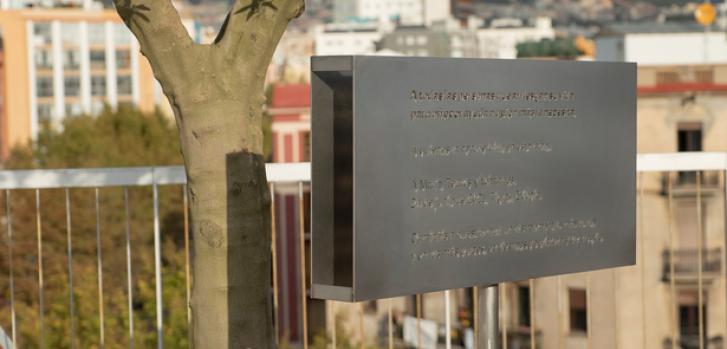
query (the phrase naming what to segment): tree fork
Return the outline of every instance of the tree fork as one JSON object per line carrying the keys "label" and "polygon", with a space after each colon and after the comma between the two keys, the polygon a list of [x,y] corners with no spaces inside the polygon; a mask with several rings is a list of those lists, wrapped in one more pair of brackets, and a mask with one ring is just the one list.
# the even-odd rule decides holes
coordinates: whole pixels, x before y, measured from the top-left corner
{"label": "tree fork", "polygon": [[271,235],[270,195],[268,189],[263,155],[262,112],[265,73],[277,45],[289,22],[303,13],[304,0],[236,0],[214,44],[200,45],[192,42],[170,0],[113,0],[119,15],[137,38],[142,52],[148,59],[155,75],[172,106],[179,131],[188,182],[191,227],[194,237],[193,281],[191,306],[194,347],[200,349],[275,348],[275,336],[272,324],[273,312],[270,293],[272,263],[270,251]]}

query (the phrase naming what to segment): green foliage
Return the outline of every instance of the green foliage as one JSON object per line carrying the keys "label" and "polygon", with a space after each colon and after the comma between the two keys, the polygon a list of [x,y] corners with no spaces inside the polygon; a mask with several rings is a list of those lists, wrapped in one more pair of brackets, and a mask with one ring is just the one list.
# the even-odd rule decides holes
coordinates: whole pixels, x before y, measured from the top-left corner
{"label": "green foliage", "polygon": [[[103,188],[99,190],[99,222],[103,260],[103,301],[105,348],[128,348],[129,322],[127,281],[126,224],[130,230],[135,348],[156,347],[156,319],[152,191],[149,187],[129,188],[129,215],[125,213],[124,188]],[[41,131],[35,144],[13,150],[4,166],[11,169],[46,168],[70,168],[177,165],[182,163],[176,126],[160,113],[146,115],[132,109],[121,108],[117,113],[107,109],[99,117],[79,116],[65,120],[61,131],[46,128]],[[40,207],[45,305],[43,310],[45,329],[45,344],[47,348],[70,348],[72,335],[68,262],[65,190],[41,190]],[[70,189],[73,284],[76,348],[100,348],[99,296],[97,268],[95,193],[93,189]],[[162,275],[164,303],[164,338],[168,348],[184,348],[188,343],[183,207],[181,186],[159,188],[162,246]],[[11,200],[16,308],[18,323],[19,348],[38,348],[40,343],[40,315],[38,277],[38,248],[34,191],[13,191]],[[0,325],[10,332],[9,273],[8,243],[5,232],[7,216],[1,224],[0,255]],[[0,212],[5,213],[5,193],[0,198]]]}
{"label": "green foliage", "polygon": [[520,43],[516,45],[517,53],[517,58],[549,57],[571,59],[577,57],[580,53],[572,38],[557,38],[555,39],[543,39],[540,41],[532,41]]}
{"label": "green foliage", "polygon": [[[365,342],[363,346],[357,341],[352,340],[353,334],[348,331],[344,326],[345,320],[345,315],[341,313],[336,313],[335,327],[336,347],[338,349],[375,349],[380,348],[376,345],[371,345]],[[312,349],[327,349],[333,346],[333,342],[331,336],[327,335],[324,330],[315,334],[309,347]],[[286,349],[281,342],[280,349]]]}
{"label": "green foliage", "polygon": [[127,107],[122,107],[116,112],[106,108],[99,117],[81,116],[64,119],[62,132],[45,126],[39,134],[37,142],[31,146],[18,148],[12,150],[10,158],[5,164],[5,168],[72,168],[146,166],[155,165],[178,165],[182,164],[177,131],[170,120],[160,113],[146,115]]}

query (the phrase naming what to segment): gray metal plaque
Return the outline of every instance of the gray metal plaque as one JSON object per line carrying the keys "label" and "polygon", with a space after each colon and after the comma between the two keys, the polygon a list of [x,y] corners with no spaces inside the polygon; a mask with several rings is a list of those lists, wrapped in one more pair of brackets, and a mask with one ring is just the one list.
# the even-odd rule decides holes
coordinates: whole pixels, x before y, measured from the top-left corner
{"label": "gray metal plaque", "polygon": [[636,137],[636,64],[622,63],[419,58],[354,56],[350,57],[312,57],[312,146],[312,295],[317,298],[352,301],[369,300],[629,265],[635,263]]}

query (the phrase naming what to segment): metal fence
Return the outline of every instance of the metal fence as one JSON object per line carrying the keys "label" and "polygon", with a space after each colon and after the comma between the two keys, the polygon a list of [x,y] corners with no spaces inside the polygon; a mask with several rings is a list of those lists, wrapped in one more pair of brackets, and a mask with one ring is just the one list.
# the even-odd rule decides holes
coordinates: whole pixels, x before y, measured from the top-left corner
{"label": "metal fence", "polygon": [[[727,174],[727,153],[672,153],[638,155],[637,230],[637,266],[570,276],[560,276],[500,285],[500,334],[503,348],[722,348],[727,329],[727,285],[725,275],[725,178]],[[127,343],[108,343],[104,332],[107,327],[104,297],[110,290],[104,283],[104,252],[102,246],[103,222],[100,192],[112,188],[122,191],[123,241],[119,245],[126,257],[125,275],[110,275],[125,280],[123,289],[127,302],[128,347],[133,347],[137,328],[134,323],[136,281],[132,260],[137,251],[131,242],[130,210],[134,205],[129,194],[133,188],[151,188],[153,246],[155,323],[156,347],[163,348],[165,344],[165,304],[163,282],[163,254],[159,192],[162,187],[181,187],[185,289],[188,305],[190,286],[190,245],[184,170],[180,167],[0,171],[0,187],[5,197],[5,268],[0,273],[7,276],[7,294],[0,295],[0,304],[9,307],[10,337],[16,339],[15,348],[50,347],[44,340],[49,332],[57,328],[46,323],[45,314],[52,307],[68,307],[69,348],[84,347],[77,342],[79,305],[73,289],[79,284],[74,263],[74,232],[72,190],[91,190],[95,215],[95,265],[98,311],[93,315],[98,322],[97,347],[123,347]],[[307,242],[310,237],[307,218],[302,209],[307,207],[311,165],[303,164],[269,164],[267,169],[271,192],[294,196],[296,241],[295,264],[280,266],[280,258],[273,258],[273,285],[276,327],[284,323],[279,308],[291,301],[299,313],[301,332],[294,346],[307,347],[315,343],[309,335],[310,301],[306,292],[290,293],[298,298],[280,297],[279,273],[290,267],[296,269],[298,290],[307,290]],[[46,191],[54,191],[64,199],[67,296],[64,304],[50,304],[46,298],[44,260],[44,217],[49,214],[41,203]],[[476,347],[479,323],[477,312],[479,299],[475,290],[452,290],[441,293],[441,332],[435,336],[435,343],[448,349],[454,346]],[[37,316],[31,317],[37,330],[38,342],[26,345],[18,340],[17,258],[18,226],[30,227],[34,230],[37,291]],[[416,318],[414,340],[405,341],[397,324],[402,320],[393,309],[392,300],[382,301],[378,311],[385,330],[367,336],[380,338],[368,346],[397,347],[430,347],[423,338],[423,295],[412,298],[411,316]],[[341,345],[336,308],[351,306],[333,302],[325,302],[327,346],[335,348]],[[20,222],[12,208],[17,191],[34,193],[34,213],[25,212]],[[357,313],[355,342],[363,348],[366,336],[364,304],[353,305]],[[461,309],[453,299],[455,293],[472,301],[462,303],[471,310],[471,323],[459,321],[453,309]],[[463,334],[468,326],[473,338],[453,344],[452,335],[458,325]],[[273,234],[273,255],[279,254],[276,240],[281,234]],[[273,200],[273,212],[280,213],[276,206],[284,204]],[[284,229],[273,224],[274,231]]]}

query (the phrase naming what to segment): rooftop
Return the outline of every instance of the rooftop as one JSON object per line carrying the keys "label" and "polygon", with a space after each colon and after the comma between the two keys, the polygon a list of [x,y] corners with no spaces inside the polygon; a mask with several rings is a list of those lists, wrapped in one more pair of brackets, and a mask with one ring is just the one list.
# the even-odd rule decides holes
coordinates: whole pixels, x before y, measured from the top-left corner
{"label": "rooftop", "polygon": [[306,84],[290,84],[288,85],[275,85],[273,88],[271,106],[273,108],[289,108],[310,107],[310,85]]}
{"label": "rooftop", "polygon": [[645,22],[641,23],[622,23],[610,25],[601,31],[600,35],[611,36],[615,35],[638,34],[680,33],[691,33],[704,32],[705,28],[697,23],[689,22]]}

